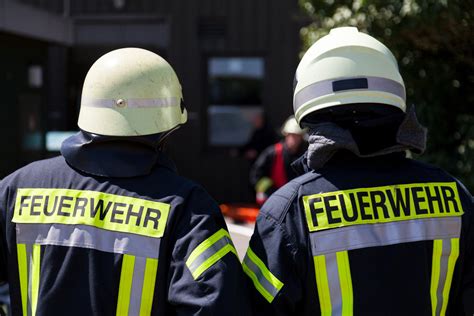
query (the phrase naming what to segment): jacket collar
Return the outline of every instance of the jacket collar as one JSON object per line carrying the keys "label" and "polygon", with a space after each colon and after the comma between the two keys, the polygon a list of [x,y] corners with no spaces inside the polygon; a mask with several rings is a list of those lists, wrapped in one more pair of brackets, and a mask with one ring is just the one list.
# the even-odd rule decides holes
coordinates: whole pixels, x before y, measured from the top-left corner
{"label": "jacket collar", "polygon": [[158,144],[163,135],[159,134],[142,136],[126,137],[105,136],[93,134],[83,131],[81,131],[76,134],[66,139],[61,146],[61,153],[69,165],[78,170],[95,176],[125,178],[149,175],[156,166],[161,166],[176,172],[176,168],[174,164],[159,148]]}
{"label": "jacket collar", "polygon": [[[317,170],[323,167],[327,164],[337,163],[339,161],[344,161],[358,159],[376,158],[380,156],[400,157],[404,157],[407,149],[419,154],[424,152],[426,144],[426,128],[419,123],[416,116],[414,107],[411,107],[404,116],[394,136],[393,144],[387,144],[381,148],[374,147],[373,151],[366,152],[361,150],[358,143],[353,136],[350,130],[345,129],[333,123],[329,122],[317,124],[310,127],[309,147],[307,152],[292,164],[292,166],[296,173],[300,175],[311,170]],[[381,123],[376,121],[369,121],[368,124],[376,125]],[[366,139],[370,143],[371,139]]]}

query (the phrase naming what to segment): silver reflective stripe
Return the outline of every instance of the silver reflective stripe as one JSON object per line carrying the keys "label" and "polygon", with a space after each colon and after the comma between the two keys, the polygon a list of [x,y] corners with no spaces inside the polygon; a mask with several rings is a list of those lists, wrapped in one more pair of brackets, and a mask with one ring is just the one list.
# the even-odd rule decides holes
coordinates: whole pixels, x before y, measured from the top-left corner
{"label": "silver reflective stripe", "polygon": [[192,273],[198,268],[208,259],[222,248],[228,244],[232,244],[231,240],[226,236],[223,236],[222,238],[217,241],[208,248],[197,257],[188,267]]}
{"label": "silver reflective stripe", "polygon": [[159,107],[180,106],[181,102],[179,98],[173,97],[167,98],[143,99],[124,99],[125,103],[121,106],[116,103],[120,100],[110,99],[84,99],[81,104],[81,106],[93,107],[102,108],[148,108]]}
{"label": "silver reflective stripe", "polygon": [[339,275],[337,259],[336,253],[333,253],[325,255],[327,276],[329,287],[331,304],[332,306],[332,316],[342,315],[342,296]]}
{"label": "silver reflective stripe", "polygon": [[[386,92],[397,96],[404,100],[406,99],[405,88],[399,83],[389,79],[378,77],[356,77],[354,78],[343,78],[320,81],[312,84],[304,88],[297,93],[294,98],[294,109],[295,111],[304,104],[316,98],[340,92],[359,90],[368,91],[377,91]],[[362,89],[342,90],[334,92],[333,89],[333,82],[350,79],[359,79],[362,78],[367,79],[368,83],[368,89]]]}
{"label": "silver reflective stripe", "polygon": [[131,292],[130,296],[129,315],[139,315],[140,313],[142,293],[143,286],[144,280],[144,275],[146,263],[146,258],[136,257],[134,264],[134,268],[132,282]]}
{"label": "silver reflective stripe", "polygon": [[311,233],[310,236],[313,256],[335,252],[339,251],[381,246],[402,243],[428,240],[454,238],[460,236],[461,226],[461,217],[450,217],[448,218],[432,218],[411,220],[378,224],[355,225],[340,228]]}
{"label": "silver reflective stripe", "polygon": [[145,257],[158,259],[159,255],[160,241],[162,239],[143,236],[134,234],[110,231],[84,225],[46,224],[17,224],[17,242],[28,244],[51,245],[87,248],[113,253],[128,254],[140,257]]}
{"label": "silver reflective stripe", "polygon": [[279,290],[279,289],[272,285],[266,278],[263,273],[257,265],[246,255],[243,261],[248,268],[254,273],[258,280],[258,281],[263,288],[273,297],[274,297],[278,294]]}

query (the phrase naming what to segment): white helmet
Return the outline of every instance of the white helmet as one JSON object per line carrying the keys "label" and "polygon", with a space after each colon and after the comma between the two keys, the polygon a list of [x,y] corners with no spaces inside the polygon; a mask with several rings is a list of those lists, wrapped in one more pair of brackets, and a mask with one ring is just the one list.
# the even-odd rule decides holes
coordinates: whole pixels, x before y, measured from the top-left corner
{"label": "white helmet", "polygon": [[172,130],[187,121],[187,113],[182,103],[182,90],[178,79],[172,67],[160,56],[147,50],[136,48],[124,48],[109,52],[98,59],[91,67],[85,79],[82,95],[78,125],[82,130],[100,135],[115,136],[135,136],[156,134]]}
{"label": "white helmet", "polygon": [[405,112],[406,108],[406,95],[404,83],[399,71],[396,59],[387,47],[379,41],[369,35],[360,32],[354,27],[339,27],[331,30],[329,34],[323,37],[311,46],[305,54],[299,64],[295,74],[294,107],[295,117],[300,125],[303,118],[309,114],[326,108],[360,103],[385,104],[393,106]]}
{"label": "white helmet", "polygon": [[287,119],[284,123],[281,129],[281,134],[285,136],[289,134],[293,134],[304,135],[306,132],[306,130],[301,128],[293,115],[287,118]]}

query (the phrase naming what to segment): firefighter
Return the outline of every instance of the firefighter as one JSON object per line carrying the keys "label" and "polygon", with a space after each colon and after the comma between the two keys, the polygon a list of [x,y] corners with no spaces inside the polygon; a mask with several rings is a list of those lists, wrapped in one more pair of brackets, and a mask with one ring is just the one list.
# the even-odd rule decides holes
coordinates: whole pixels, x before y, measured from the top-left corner
{"label": "firefighter", "polygon": [[284,123],[281,129],[281,133],[284,137],[283,140],[265,149],[260,155],[252,167],[250,173],[250,183],[254,186],[256,193],[256,202],[261,206],[274,191],[281,187],[290,180],[296,177],[296,174],[291,167],[291,163],[302,155],[306,151],[305,130],[300,127],[294,117],[290,116]]}
{"label": "firefighter", "polygon": [[85,79],[78,123],[81,132],[63,141],[60,157],[32,163],[5,178],[0,184],[0,281],[9,282],[13,315],[203,315],[244,315],[248,306],[239,294],[244,275],[218,206],[202,187],[177,175],[175,167],[162,151],[163,142],[170,133],[186,122],[187,113],[182,100],[181,86],[173,69],[163,58],[147,50],[135,48],[125,48],[108,52],[93,64]]}
{"label": "firefighter", "polygon": [[405,88],[396,60],[387,47],[374,38],[351,27],[335,28],[309,48],[301,60],[296,72],[294,98],[295,116],[300,125],[309,129],[309,149],[295,164],[303,174],[276,191],[262,207],[243,264],[253,308],[258,315],[474,315],[474,209],[472,197],[461,183],[441,169],[405,157],[408,150],[420,154],[425,150],[426,131],[417,121],[413,107],[406,108]]}

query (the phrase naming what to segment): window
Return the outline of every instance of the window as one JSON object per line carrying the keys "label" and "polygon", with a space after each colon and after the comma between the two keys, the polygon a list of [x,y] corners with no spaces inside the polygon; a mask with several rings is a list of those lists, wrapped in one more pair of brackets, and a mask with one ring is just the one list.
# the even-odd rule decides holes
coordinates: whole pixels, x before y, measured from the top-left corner
{"label": "window", "polygon": [[63,141],[69,137],[72,136],[78,132],[76,131],[50,131],[46,133],[46,150],[49,151],[60,151],[61,147]]}
{"label": "window", "polygon": [[255,57],[213,57],[208,60],[207,70],[208,72],[208,88],[209,104],[207,109],[208,123],[208,143],[212,146],[241,146],[247,143],[252,134],[254,128],[253,125],[256,117],[261,116],[263,112],[262,103],[262,94],[264,71],[263,58]]}

